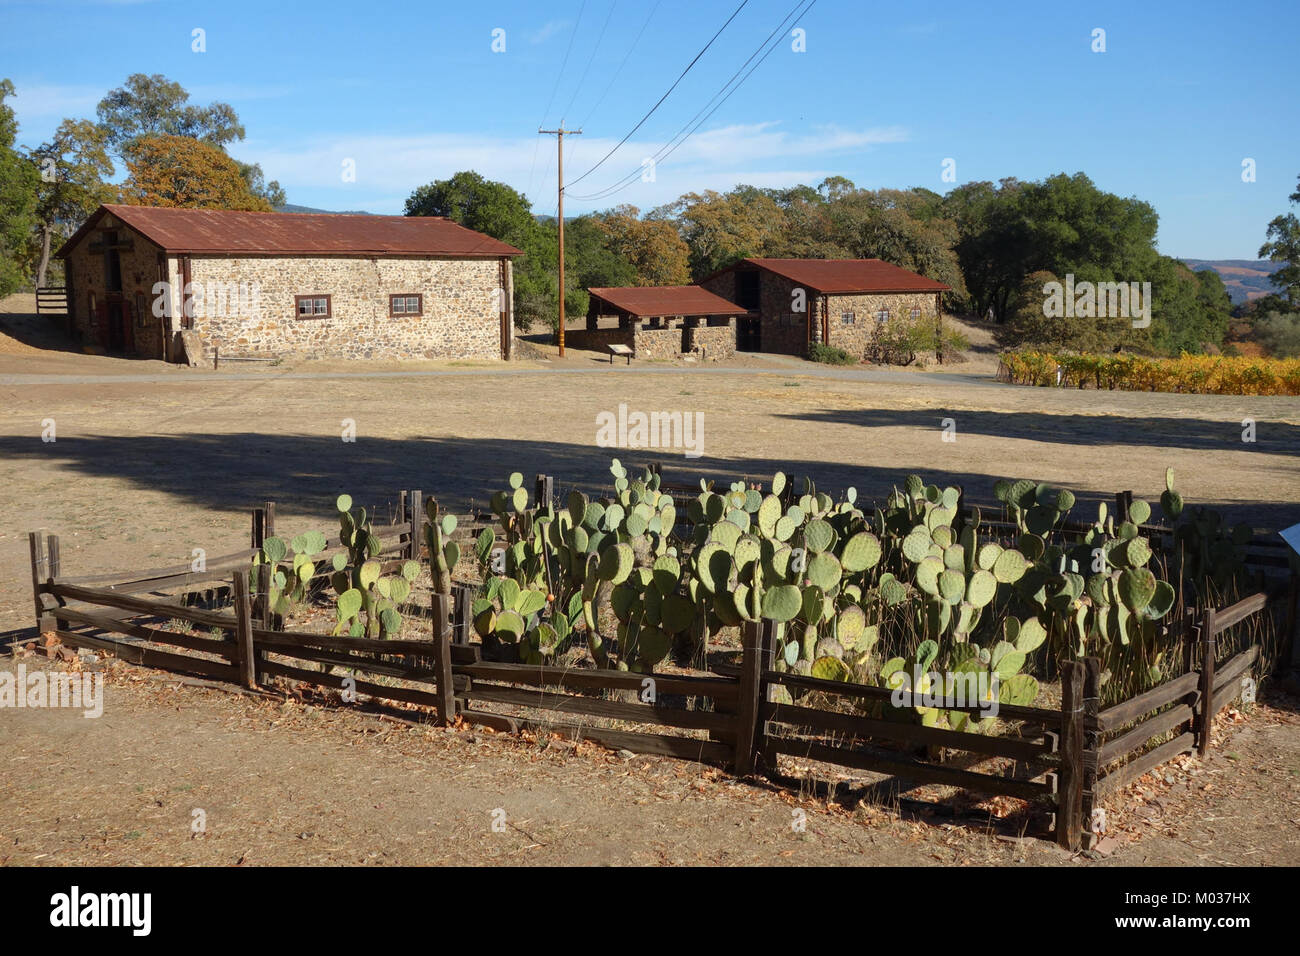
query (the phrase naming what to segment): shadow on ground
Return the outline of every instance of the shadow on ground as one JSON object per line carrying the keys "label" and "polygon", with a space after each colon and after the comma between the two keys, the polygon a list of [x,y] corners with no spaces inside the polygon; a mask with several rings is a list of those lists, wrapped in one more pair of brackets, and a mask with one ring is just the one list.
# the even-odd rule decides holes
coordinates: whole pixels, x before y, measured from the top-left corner
{"label": "shadow on ground", "polygon": [[[197,508],[239,512],[271,499],[289,511],[330,513],[336,495],[347,492],[358,503],[381,507],[396,500],[397,490],[417,488],[457,511],[485,507],[491,494],[506,487],[510,472],[521,472],[529,489],[536,474],[554,475],[557,492],[564,496],[575,485],[596,494],[610,485],[609,463],[614,456],[633,468],[658,461],[666,480],[694,484],[702,477],[726,483],[741,479],[766,485],[777,470],[798,478],[811,474],[819,489],[834,495],[853,485],[861,503],[882,499],[907,476],[902,471],[871,466],[757,457],[685,459],[680,453],[603,449],[557,442],[488,438],[361,438],[349,444],[338,436],[248,433],[67,437],[47,445],[30,437],[0,436],[0,459],[9,460],[49,459],[53,470],[126,481],[140,488],[161,489]],[[1267,486],[1242,480],[1245,487],[1258,489],[1262,497],[1237,499],[1215,505],[1235,520],[1249,520],[1257,527],[1281,527],[1300,519],[1300,505],[1268,501]],[[922,475],[928,482],[964,487],[969,501],[993,505],[993,479],[985,474],[931,468]],[[1078,487],[1080,501],[1111,500],[1118,489]],[[1031,462],[1007,462],[1009,477],[1034,477]]]}
{"label": "shadow on ground", "polygon": [[840,424],[865,428],[900,427],[939,430],[945,418],[953,418],[958,439],[964,434],[1082,446],[1095,445],[1243,451],[1271,454],[1300,454],[1300,426],[1257,419],[1254,443],[1244,442],[1241,421],[1220,421],[1189,417],[1133,417],[1129,416],[990,411],[963,409],[948,411],[938,408],[913,409],[852,409],[811,411],[785,414],[781,417],[821,424]]}
{"label": "shadow on ground", "polygon": [[67,316],[59,314],[43,315],[35,313],[2,313],[0,317],[0,335],[7,336],[26,346],[43,351],[82,354],[84,350],[81,344],[73,340],[67,333]]}

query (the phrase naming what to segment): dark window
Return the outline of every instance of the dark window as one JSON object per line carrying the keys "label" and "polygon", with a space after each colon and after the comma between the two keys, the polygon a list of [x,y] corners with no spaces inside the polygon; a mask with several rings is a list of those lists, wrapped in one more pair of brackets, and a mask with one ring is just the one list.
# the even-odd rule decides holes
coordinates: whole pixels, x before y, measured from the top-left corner
{"label": "dark window", "polygon": [[422,316],[422,295],[416,294],[390,295],[390,317],[411,316]]}
{"label": "dark window", "polygon": [[855,324],[855,313],[852,311],[844,311],[841,315],[841,321],[843,325],[851,325]]}
{"label": "dark window", "polygon": [[137,325],[138,328],[148,328],[151,312],[148,306],[146,297],[143,293],[137,292],[135,296],[135,305]]}
{"label": "dark window", "polygon": [[331,295],[308,295],[306,296],[295,296],[296,313],[298,319],[311,319],[328,318],[332,316],[331,301]]}
{"label": "dark window", "polygon": [[737,272],[737,304],[748,310],[757,310],[760,305],[760,273],[755,270]]}

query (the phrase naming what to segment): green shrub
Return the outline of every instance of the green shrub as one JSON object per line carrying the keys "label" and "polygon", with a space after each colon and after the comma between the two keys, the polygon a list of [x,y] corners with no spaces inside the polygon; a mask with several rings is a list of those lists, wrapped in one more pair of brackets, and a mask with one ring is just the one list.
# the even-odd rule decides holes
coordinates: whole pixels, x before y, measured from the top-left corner
{"label": "green shrub", "polygon": [[858,359],[843,349],[821,343],[811,343],[807,355],[808,360],[825,364],[838,365],[851,365],[858,364]]}
{"label": "green shrub", "polygon": [[1270,312],[1255,323],[1254,338],[1274,358],[1282,359],[1300,357],[1300,313],[1289,313]]}
{"label": "green shrub", "polygon": [[913,323],[901,329],[899,335],[902,344],[915,353],[941,354],[946,358],[956,353],[970,349],[969,339],[959,330],[932,320],[921,320]]}

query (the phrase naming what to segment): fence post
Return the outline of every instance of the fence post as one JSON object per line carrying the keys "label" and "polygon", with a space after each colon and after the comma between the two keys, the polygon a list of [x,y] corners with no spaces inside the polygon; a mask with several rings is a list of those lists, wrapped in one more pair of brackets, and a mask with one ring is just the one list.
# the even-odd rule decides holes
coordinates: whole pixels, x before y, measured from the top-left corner
{"label": "fence post", "polygon": [[266,509],[262,507],[256,507],[252,511],[252,532],[248,539],[253,550],[260,550],[266,540]]}
{"label": "fence post", "polygon": [[554,496],[554,477],[543,474],[537,474],[535,480],[535,498],[538,508],[548,510],[552,507]]}
{"label": "fence post", "polygon": [[256,565],[256,592],[252,597],[252,614],[259,624],[266,629],[271,629],[271,613],[269,597],[272,569],[268,563],[263,562]]}
{"label": "fence post", "polygon": [[745,776],[753,772],[755,764],[761,687],[762,653],[763,632],[761,622],[747,621],[742,626],[743,651],[739,679],[739,694],[734,762],[736,775]]}
{"label": "fence post", "polygon": [[[257,595],[253,613],[256,619],[265,630],[275,630],[282,629],[282,624],[272,612],[269,598],[272,570],[270,564],[262,563],[257,566],[258,570]],[[260,669],[256,678],[263,684],[269,684],[272,676]],[[265,661],[268,652],[260,649],[255,656],[258,661]]]}
{"label": "fence post", "polygon": [[424,507],[422,490],[411,490],[408,497],[409,519],[410,528],[408,532],[409,538],[407,559],[419,561],[424,518]]}
{"label": "fence post", "polygon": [[[48,535],[46,539],[47,571],[48,578],[52,580],[57,579],[61,574],[60,542],[58,535]],[[66,629],[67,623],[56,614],[54,616],[56,624],[59,629]],[[66,603],[60,598],[56,598],[56,604],[61,606]]]}
{"label": "fence post", "polygon": [[1122,491],[1116,493],[1115,497],[1116,511],[1116,525],[1117,525],[1129,520],[1129,506],[1132,499],[1132,495],[1131,491]]}
{"label": "fence post", "polygon": [[1210,608],[1206,610],[1201,638],[1200,705],[1198,724],[1198,756],[1205,757],[1210,745],[1212,724],[1214,716],[1213,691],[1217,632],[1216,634],[1215,608]]}
{"label": "fence post", "polygon": [[450,619],[451,609],[449,595],[434,593],[431,599],[433,638],[437,646],[433,660],[436,680],[437,715],[439,726],[450,726],[454,720],[456,711],[450,650],[451,646],[451,632]]}
{"label": "fence post", "polygon": [[1062,699],[1061,705],[1062,727],[1060,766],[1056,795],[1057,811],[1055,826],[1057,844],[1071,851],[1080,849],[1082,831],[1083,763],[1083,665],[1075,660],[1064,663],[1061,673]]}
{"label": "fence post", "polygon": [[255,658],[252,631],[252,604],[249,593],[249,570],[236,570],[232,577],[235,618],[236,622],[235,649],[232,662],[237,664],[241,684],[247,689],[255,689],[257,685],[255,670]]}
{"label": "fence post", "polygon": [[263,542],[267,537],[275,536],[275,518],[276,506],[274,501],[268,501],[264,503],[263,532]]}
{"label": "fence post", "polygon": [[1098,769],[1098,759],[1101,742],[1101,734],[1096,724],[1100,708],[1100,683],[1101,661],[1096,657],[1084,658],[1083,702],[1083,714],[1084,728],[1082,758],[1083,764],[1081,820],[1083,827],[1083,847],[1091,850],[1099,837],[1094,829],[1095,791]]}
{"label": "fence post", "polygon": [[458,645],[468,645],[470,641],[470,633],[473,623],[472,607],[475,591],[472,587],[461,584],[453,584],[452,591],[453,610],[452,615],[453,628],[452,635],[452,642]]}
{"label": "fence post", "polygon": [[41,591],[47,577],[47,565],[45,539],[45,534],[43,530],[29,533],[29,542],[34,605],[36,622],[39,630],[45,609]]}

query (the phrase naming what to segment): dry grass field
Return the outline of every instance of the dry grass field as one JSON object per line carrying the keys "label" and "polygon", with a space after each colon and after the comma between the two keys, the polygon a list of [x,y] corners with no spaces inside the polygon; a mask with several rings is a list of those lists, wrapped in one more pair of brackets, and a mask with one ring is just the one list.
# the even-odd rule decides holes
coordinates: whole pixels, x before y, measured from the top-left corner
{"label": "dry grass field", "polygon": [[[1187,502],[1213,504],[1264,529],[1300,523],[1300,399],[1083,392],[1007,387],[991,381],[987,357],[945,370],[832,369],[755,355],[734,364],[609,364],[600,356],[572,351],[561,361],[546,347],[520,363],[309,363],[188,369],[62,350],[18,298],[0,316],[0,630],[33,632],[26,531],[42,527],[61,536],[64,573],[84,574],[187,562],[196,546],[218,555],[248,545],[250,507],[275,499],[281,533],[333,528],[333,497],[342,491],[384,512],[401,488],[419,488],[454,510],[481,505],[512,471],[555,474],[558,489],[603,486],[612,455],[631,465],[658,460],[669,480],[810,475],[827,491],[854,485],[865,499],[882,495],[910,472],[963,487],[974,502],[991,501],[996,478],[1027,477],[1071,488],[1086,502],[1126,489],[1155,501],[1170,465]],[[789,837],[790,797],[746,787],[699,766],[527,743],[388,725],[365,717],[148,682],[139,676],[114,678],[115,704],[99,722],[50,713],[6,712],[0,760],[0,813],[14,842],[0,851],[0,862],[794,862],[1047,862],[1061,858],[1052,846],[861,807],[849,810],[811,794],[797,805],[822,808],[808,840]],[[1107,859],[1130,863],[1157,862],[1300,862],[1294,830],[1279,843],[1277,827],[1295,818],[1300,779],[1294,699],[1277,709],[1262,705],[1245,725],[1223,731],[1248,735],[1238,754],[1275,768],[1274,806],[1231,783],[1230,745],[1155,796],[1161,824],[1133,820],[1135,839]],[[703,412],[703,455],[688,459],[680,449],[607,449],[596,446],[596,416],[624,403],[633,411]],[[1232,823],[1232,850],[1177,819],[1199,807]],[[224,809],[210,840],[187,840],[190,805]],[[493,834],[485,815],[507,800],[518,832]],[[360,813],[383,805],[395,822],[388,829]],[[37,763],[61,769],[38,778],[22,772]],[[1241,441],[1246,418],[1255,421],[1256,442]],[[517,775],[521,759],[539,772],[525,782]],[[943,420],[955,422],[956,441],[943,441]],[[348,420],[355,423],[355,442],[342,440]],[[41,440],[52,419],[56,441]]]}

